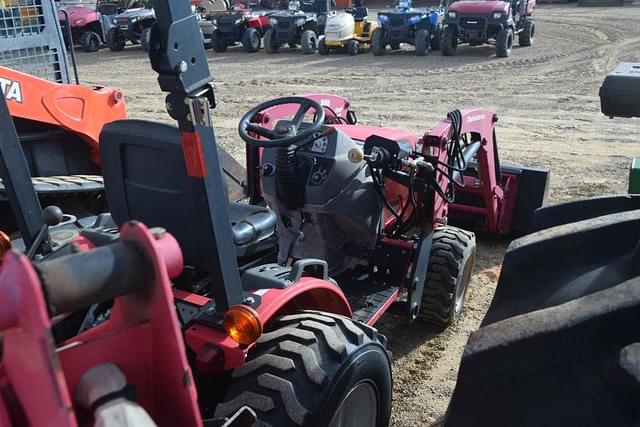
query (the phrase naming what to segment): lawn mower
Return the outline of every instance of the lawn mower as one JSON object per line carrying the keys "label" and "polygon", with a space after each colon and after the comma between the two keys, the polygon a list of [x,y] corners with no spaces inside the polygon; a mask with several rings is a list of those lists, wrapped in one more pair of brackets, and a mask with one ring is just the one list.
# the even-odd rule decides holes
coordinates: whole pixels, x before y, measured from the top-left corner
{"label": "lawn mower", "polygon": [[318,37],[323,34],[327,16],[331,8],[331,4],[330,0],[313,0],[301,2],[297,0],[289,1],[288,7],[288,11],[277,12],[270,15],[269,23],[270,27],[265,33],[264,38],[264,48],[267,53],[277,53],[282,45],[287,44],[293,48],[300,46],[304,54],[310,54],[315,52],[318,47]]}
{"label": "lawn mower", "polygon": [[151,27],[156,20],[153,8],[150,2],[143,7],[141,2],[136,2],[135,7],[127,10],[113,17],[113,27],[107,32],[106,39],[107,45],[111,51],[122,51],[125,47],[127,40],[134,44],[140,44],[145,52],[149,52],[149,38]]}
{"label": "lawn mower", "polygon": [[230,11],[216,13],[205,17],[212,23],[215,28],[211,35],[211,46],[215,52],[224,52],[229,47],[241,42],[245,50],[250,53],[257,52],[260,48],[261,40],[269,26],[269,16],[271,12],[265,11],[253,11],[247,8],[241,3],[235,3]]}
{"label": "lawn mower", "polygon": [[[190,42],[199,35],[197,20],[181,0],[157,0],[154,5],[158,18],[151,35],[150,61],[166,98],[167,110],[178,126],[135,120],[118,120],[105,126],[100,137],[101,162],[110,214],[99,215],[92,227],[67,224],[66,241],[57,228],[63,213],[50,206],[40,213],[23,154],[4,103],[0,103],[1,170],[18,223],[40,226],[21,229],[28,256],[6,251],[0,271],[0,327],[5,337],[0,382],[3,386],[0,411],[10,425],[21,420],[60,419],[57,425],[73,425],[72,419],[91,420],[91,413],[137,389],[139,405],[160,425],[199,425],[199,417],[230,421],[249,405],[260,422],[275,425],[387,425],[391,406],[391,370],[385,339],[371,327],[388,310],[444,328],[460,315],[475,253],[475,235],[447,223],[456,219],[502,235],[522,232],[545,197],[548,172],[499,164],[495,131],[497,115],[482,109],[455,111],[422,137],[394,129],[359,125],[347,98],[319,93],[271,100],[249,110],[240,120],[239,135],[247,145],[247,205],[229,202],[209,111],[215,100],[204,47]],[[93,369],[111,373],[101,380],[125,384],[103,397],[84,399],[82,378],[100,378]],[[20,301],[32,301],[40,323],[21,321]],[[22,353],[39,354],[37,372],[25,373]],[[44,396],[36,400],[24,390],[41,389]]]}
{"label": "lawn mower", "polygon": [[[94,52],[98,51],[103,43],[106,43],[106,35],[110,28],[114,25],[112,21],[113,17],[124,10],[124,8],[115,3],[101,1],[93,4],[73,2],[62,2],[59,4],[65,12],[59,11],[59,19],[62,27],[66,27],[68,15],[73,40],[69,41],[65,36],[65,42],[68,47],[79,43],[85,52]],[[63,35],[66,35],[66,31],[63,31]]]}
{"label": "lawn mower", "polygon": [[362,50],[370,47],[371,43],[371,35],[377,27],[377,21],[368,21],[368,10],[359,0],[354,3],[354,7],[345,8],[345,13],[332,14],[327,17],[325,29],[325,35],[320,40],[318,46],[318,52],[322,55],[326,55],[332,50],[337,49],[346,50],[352,56],[356,55]]}
{"label": "lawn mower", "polygon": [[379,26],[372,36],[372,49],[375,56],[384,55],[387,44],[394,50],[399,49],[402,43],[412,44],[415,48],[415,54],[419,56],[426,56],[432,50],[440,49],[440,43],[443,15],[444,13],[442,7],[438,9],[413,9],[411,0],[398,0],[395,8],[378,12],[378,18]]}
{"label": "lawn mower", "polygon": [[[507,250],[493,300],[479,330],[471,334],[462,358],[456,386],[444,426],[493,425],[535,425],[630,426],[639,424],[638,397],[640,386],[640,333],[636,325],[640,315],[640,271],[638,262],[640,237],[640,196],[625,194],[575,200],[545,207],[534,212],[533,233],[512,242]],[[611,117],[640,117],[640,64],[622,63],[606,78],[600,90],[601,111]]]}
{"label": "lawn mower", "polygon": [[458,0],[449,5],[445,16],[441,42],[442,54],[446,56],[455,55],[458,44],[463,43],[469,43],[472,47],[488,43],[495,44],[497,57],[507,57],[511,54],[514,38],[517,34],[520,46],[532,46],[535,35],[535,23],[532,18],[532,14],[536,6],[536,0],[513,0],[509,1],[493,0]]}

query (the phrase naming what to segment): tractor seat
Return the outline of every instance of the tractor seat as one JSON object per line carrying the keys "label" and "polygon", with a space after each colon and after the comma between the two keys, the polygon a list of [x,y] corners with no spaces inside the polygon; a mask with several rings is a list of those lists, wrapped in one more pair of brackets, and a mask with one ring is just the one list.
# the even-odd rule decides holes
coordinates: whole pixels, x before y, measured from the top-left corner
{"label": "tractor seat", "polygon": [[[191,179],[187,174],[178,128],[169,125],[141,120],[121,120],[105,125],[100,136],[101,160],[107,200],[114,221],[119,225],[130,220],[138,220],[151,227],[162,227],[171,233],[180,243],[187,265],[197,266],[204,265],[207,242],[203,241],[200,221],[196,211]],[[277,220],[276,212],[264,207],[229,201],[229,214],[237,258],[243,258],[271,248],[276,244],[275,228]]]}
{"label": "tractor seat", "polygon": [[359,22],[367,20],[368,16],[368,8],[366,7],[361,6],[359,7],[354,7],[352,8],[353,10],[352,14],[354,18],[355,21],[359,21]]}

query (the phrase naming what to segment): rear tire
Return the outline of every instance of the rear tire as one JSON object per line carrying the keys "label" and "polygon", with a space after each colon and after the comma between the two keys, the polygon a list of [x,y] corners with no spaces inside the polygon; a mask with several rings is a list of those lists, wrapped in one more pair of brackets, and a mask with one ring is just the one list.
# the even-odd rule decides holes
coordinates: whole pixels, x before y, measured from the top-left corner
{"label": "rear tire", "polygon": [[222,53],[226,51],[227,50],[227,46],[222,39],[218,31],[217,30],[212,33],[211,38],[211,44],[214,51],[218,53]]}
{"label": "rear tire", "polygon": [[260,41],[261,43],[260,35],[257,29],[252,27],[248,27],[245,31],[242,37],[242,43],[244,48],[246,52],[251,53],[257,52],[260,48]]}
{"label": "rear tire", "polygon": [[498,35],[496,39],[496,57],[509,57],[511,53],[513,44],[513,32],[511,28],[508,28],[501,31]]}
{"label": "rear tire", "polygon": [[376,28],[372,35],[372,42],[371,40],[372,51],[375,56],[381,56],[385,54],[386,46],[384,40],[384,30],[380,28]]}
{"label": "rear tire", "polygon": [[461,316],[475,257],[476,247],[475,234],[452,226],[443,226],[434,231],[426,280],[423,293],[421,307],[418,317],[421,321],[443,330]]}
{"label": "rear tire", "polygon": [[527,20],[524,25],[523,31],[519,33],[519,46],[528,47],[533,45],[535,34],[535,24],[532,20]]}
{"label": "rear tire", "polygon": [[425,56],[429,53],[430,49],[430,36],[428,30],[420,29],[415,32],[415,42],[414,40],[415,48],[415,56]]}
{"label": "rear tire", "polygon": [[275,31],[271,28],[266,31],[266,32],[264,36],[264,41],[263,43],[265,51],[270,54],[277,53],[280,47],[276,44],[275,39]]}
{"label": "rear tire", "polygon": [[151,29],[152,28],[148,27],[143,30],[143,31],[140,38],[140,43],[143,50],[143,51],[148,53],[150,50],[150,35]]}
{"label": "rear tire", "polygon": [[302,33],[301,40],[301,46],[303,54],[310,54],[315,53],[318,47],[317,35],[316,35],[315,31],[311,30],[306,30]]}
{"label": "rear tire", "polygon": [[449,27],[445,27],[442,32],[441,38],[440,42],[441,52],[443,56],[453,56],[456,54],[457,44],[457,37],[455,36],[453,28]]}
{"label": "rear tire", "polygon": [[330,52],[329,48],[327,47],[325,38],[323,38],[319,41],[318,46],[318,53],[321,55],[328,55]]}
{"label": "rear tire", "polygon": [[84,52],[91,53],[97,52],[100,48],[102,42],[98,33],[91,31],[85,31],[80,38],[80,43],[82,48]]}
{"label": "rear tire", "polygon": [[[216,407],[215,418],[229,417],[246,404],[256,411],[259,425],[287,426],[332,425],[334,414],[338,413],[344,402],[350,402],[351,415],[356,419],[348,417],[335,425],[352,425],[355,420],[361,425],[374,426],[387,426],[389,421],[391,408],[391,370],[389,357],[385,349],[386,339],[373,328],[345,317],[328,313],[306,311],[284,316],[273,321],[273,328],[260,337],[254,349],[249,352],[246,362],[232,373],[230,385],[222,402]],[[368,399],[347,399],[363,389]]]}
{"label": "rear tire", "polygon": [[121,51],[124,49],[126,42],[124,35],[120,29],[116,28],[112,28],[107,32],[106,39],[106,43],[108,47],[111,51]]}
{"label": "rear tire", "polygon": [[350,40],[348,43],[347,48],[348,54],[351,56],[357,56],[359,53],[360,49],[360,45],[358,41],[356,40]]}

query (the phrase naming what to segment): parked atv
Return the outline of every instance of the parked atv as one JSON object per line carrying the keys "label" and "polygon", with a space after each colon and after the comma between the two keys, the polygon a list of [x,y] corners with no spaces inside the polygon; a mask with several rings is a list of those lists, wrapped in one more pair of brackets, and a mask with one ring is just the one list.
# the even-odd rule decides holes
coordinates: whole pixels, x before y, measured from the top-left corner
{"label": "parked atv", "polygon": [[331,50],[338,49],[344,50],[345,48],[350,55],[356,55],[364,48],[369,48],[371,45],[371,36],[379,24],[377,22],[368,20],[368,9],[362,6],[361,1],[356,1],[354,7],[345,9],[345,13],[334,14],[327,17],[325,29],[325,36],[319,41],[318,52],[322,55],[327,55]]}
{"label": "parked atv", "polygon": [[[69,18],[72,36],[72,41],[67,40],[67,32],[63,31],[66,45],[70,47],[73,44],[80,44],[84,52],[95,52],[99,50],[102,44],[106,42],[106,34],[113,25],[112,20],[113,17],[124,10],[122,6],[112,2],[99,2],[96,4],[80,4],[73,2],[63,6],[63,8]],[[59,14],[59,18],[61,25],[66,27],[66,15],[62,10]]]}
{"label": "parked atv", "polygon": [[141,8],[130,9],[120,14],[113,18],[114,27],[109,30],[106,37],[106,41],[107,45],[111,51],[119,51],[123,50],[126,44],[127,40],[134,44],[140,43],[145,52],[149,52],[149,39],[151,27],[155,21],[155,15],[150,3],[147,7]]}
{"label": "parked atv", "polygon": [[518,34],[519,46],[531,46],[534,40],[535,32],[535,24],[531,16],[536,6],[536,0],[512,0],[508,1],[496,0],[460,0],[449,5],[444,22],[444,27],[442,37],[442,54],[446,56],[455,55],[457,46],[462,43],[469,43],[472,47],[484,44],[495,44],[497,57],[507,57],[511,54],[514,38]]}
{"label": "parked atv", "polygon": [[278,12],[270,15],[269,23],[271,28],[266,31],[264,37],[264,47],[267,53],[276,53],[282,45],[287,44],[291,47],[301,46],[303,54],[309,54],[314,53],[318,47],[318,39],[320,35],[324,34],[324,29],[330,8],[330,4],[328,0],[314,0],[310,2],[301,2],[295,0],[289,2],[288,11]]}
{"label": "parked atv", "polygon": [[442,8],[436,9],[413,9],[411,0],[398,0],[395,8],[378,12],[379,27],[372,34],[372,48],[374,55],[379,56],[384,54],[388,44],[392,50],[398,50],[403,42],[415,46],[415,54],[419,56],[425,56],[433,49],[439,49],[444,11]]}
{"label": "parked atv", "polygon": [[241,43],[246,51],[250,53],[257,52],[260,48],[261,44],[261,40],[269,26],[269,14],[272,12],[264,11],[258,11],[254,12],[250,9],[246,8],[242,3],[236,3],[230,11],[216,13],[207,17],[215,28],[211,34],[210,41],[210,46],[216,52],[223,52],[227,50],[227,47]]}

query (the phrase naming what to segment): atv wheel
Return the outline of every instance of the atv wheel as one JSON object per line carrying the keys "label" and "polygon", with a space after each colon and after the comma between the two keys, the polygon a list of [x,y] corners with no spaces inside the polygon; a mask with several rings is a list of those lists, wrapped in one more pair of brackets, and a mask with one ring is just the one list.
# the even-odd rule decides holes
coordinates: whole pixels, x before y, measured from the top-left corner
{"label": "atv wheel", "polygon": [[401,44],[399,43],[391,43],[390,46],[391,50],[399,50],[401,48]]}
{"label": "atv wheel", "polygon": [[212,47],[215,52],[220,53],[224,52],[227,50],[227,46],[221,38],[219,33],[217,30],[212,33],[211,39],[211,43]]}
{"label": "atv wheel", "polygon": [[373,33],[371,43],[372,51],[375,56],[379,56],[384,55],[386,47],[384,40],[384,30],[380,28],[376,28]]}
{"label": "atv wheel", "polygon": [[86,31],[81,35],[80,42],[81,46],[84,52],[92,53],[96,52],[100,49],[101,43],[100,35],[95,32],[91,31]]}
{"label": "atv wheel", "polygon": [[303,54],[311,54],[316,52],[318,46],[316,33],[312,30],[306,30],[302,33],[301,40],[301,46]]}
{"label": "atv wheel", "polygon": [[245,31],[242,38],[242,43],[246,52],[252,53],[257,52],[260,48],[260,35],[257,29],[252,27],[248,27]]}
{"label": "atv wheel", "polygon": [[116,28],[112,28],[107,32],[106,39],[106,43],[108,47],[111,51],[121,51],[124,49],[126,42],[124,35],[120,29]]}
{"label": "atv wheel", "polygon": [[143,51],[148,53],[150,49],[150,33],[151,29],[152,28],[148,27],[143,30],[143,31],[141,35],[140,41]]}
{"label": "atv wheel", "polygon": [[249,352],[246,362],[232,373],[230,385],[226,392],[224,400],[216,407],[215,418],[229,417],[246,404],[256,411],[258,418],[257,425],[290,426],[328,425],[343,426],[387,426],[389,421],[391,406],[391,371],[389,357],[385,349],[386,339],[370,327],[345,317],[327,313],[306,311],[277,318],[272,329],[261,336],[254,349]]}
{"label": "atv wheel", "polygon": [[507,28],[498,33],[496,40],[496,57],[508,57],[510,56],[513,44],[513,33],[511,28]]}
{"label": "atv wheel", "polygon": [[327,47],[325,38],[323,38],[319,41],[318,46],[318,53],[321,55],[328,55],[330,52],[329,48]]}
{"label": "atv wheel", "polygon": [[272,29],[268,29],[265,34],[264,37],[264,48],[266,52],[270,54],[275,53],[277,53],[279,49],[279,45],[276,43],[275,38],[275,31]]}
{"label": "atv wheel", "polygon": [[421,306],[418,318],[424,322],[442,329],[450,325],[459,317],[462,312],[465,297],[474,262],[476,249],[475,234],[452,226],[439,227],[434,231],[426,280],[423,293]]}
{"label": "atv wheel", "polygon": [[519,46],[527,47],[532,45],[534,41],[535,31],[535,24],[532,20],[527,20],[524,25],[523,31],[519,33]]}
{"label": "atv wheel", "polygon": [[359,42],[356,40],[350,40],[348,43],[347,48],[348,54],[351,56],[356,56],[359,54],[360,46]]}
{"label": "atv wheel", "polygon": [[415,32],[415,54],[418,56],[425,56],[429,53],[430,49],[430,36],[428,30],[420,29]]}
{"label": "atv wheel", "polygon": [[442,26],[438,25],[435,30],[434,33],[431,38],[430,43],[431,50],[439,50],[441,47],[442,30]]}
{"label": "atv wheel", "polygon": [[442,32],[440,43],[441,51],[443,56],[451,56],[455,55],[457,47],[457,38],[454,33],[453,29],[450,27],[445,27]]}

